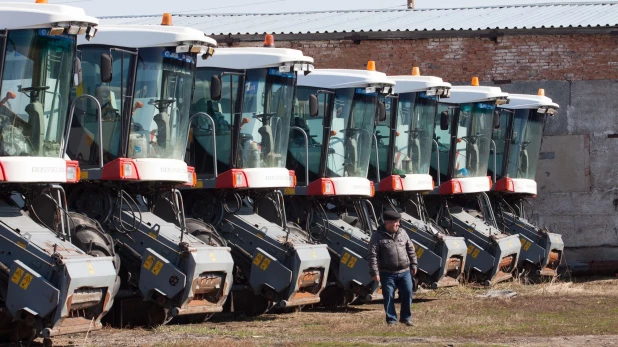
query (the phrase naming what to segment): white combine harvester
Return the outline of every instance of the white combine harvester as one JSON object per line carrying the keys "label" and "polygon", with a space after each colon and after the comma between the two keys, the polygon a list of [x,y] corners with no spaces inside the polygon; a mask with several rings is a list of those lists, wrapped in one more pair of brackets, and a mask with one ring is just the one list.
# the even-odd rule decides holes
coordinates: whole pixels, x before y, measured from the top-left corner
{"label": "white combine harvester", "polygon": [[[72,136],[68,144],[68,157],[79,161],[82,167],[82,180],[68,191],[69,207],[99,221],[107,233],[112,236],[122,263],[122,284],[113,313],[113,323],[117,325],[143,325],[152,326],[166,323],[175,317],[188,317],[192,321],[202,321],[221,310],[231,288],[233,263],[229,250],[213,228],[205,223],[192,222],[191,230],[199,229],[197,235],[188,234],[181,195],[175,186],[194,183],[193,169],[183,162],[191,118],[190,109],[197,61],[213,55],[216,42],[195,29],[171,26],[171,16],[164,15],[162,25],[122,26],[100,26],[98,36],[90,42],[78,42],[83,59],[83,82],[77,89],[78,100],[78,109],[71,121]],[[97,102],[102,106],[102,115],[97,113]]]}
{"label": "white combine harvester", "polygon": [[[50,344],[52,336],[101,329],[101,317],[110,309],[118,287],[116,283],[118,263],[109,238],[103,238],[99,248],[88,247],[81,241],[102,233],[94,222],[82,215],[68,213],[64,190],[59,184],[76,182],[79,178],[78,162],[64,160],[62,153],[67,134],[65,127],[69,106],[69,91],[81,80],[80,63],[75,51],[77,36],[85,36],[88,40],[95,35],[98,20],[85,14],[83,10],[67,6],[46,4],[46,0],[35,4],[0,3],[0,77],[0,92],[3,97],[0,103],[0,206],[0,329],[3,336],[13,341],[30,341],[37,336],[45,337],[45,344]],[[84,247],[79,249],[71,241]]]}

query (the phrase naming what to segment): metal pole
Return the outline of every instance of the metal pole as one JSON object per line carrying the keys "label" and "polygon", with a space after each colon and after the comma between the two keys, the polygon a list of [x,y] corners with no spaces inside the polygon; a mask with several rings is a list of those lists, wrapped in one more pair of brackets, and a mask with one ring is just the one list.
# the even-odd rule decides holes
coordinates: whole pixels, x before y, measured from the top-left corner
{"label": "metal pole", "polygon": [[497,156],[497,152],[496,145],[493,139],[490,139],[491,143],[492,146],[493,144],[493,157],[494,161],[493,174],[493,184],[497,183],[496,182],[496,174],[497,166],[496,168],[497,162],[496,158]]}
{"label": "metal pole", "polygon": [[[192,115],[189,119],[189,125],[188,129],[187,138],[188,140],[188,134],[191,128],[192,121],[198,117],[202,116],[206,117],[209,121],[212,127],[212,140],[213,154],[212,152],[213,160],[213,169],[215,179],[218,176],[217,165],[216,137],[215,139],[216,133],[215,122],[211,116],[204,112],[199,112]],[[185,146],[186,148],[186,143]]]}
{"label": "metal pole", "polygon": [[103,156],[102,133],[102,127],[101,106],[98,100],[94,97],[88,94],[84,94],[79,96],[72,102],[67,122],[67,127],[66,127],[64,143],[62,155],[63,159],[66,154],[68,147],[69,137],[72,125],[72,121],[77,103],[80,99],[90,99],[94,101],[96,105],[96,111],[98,126],[98,135],[97,133],[99,144],[99,168],[103,168]]}
{"label": "metal pole", "polygon": [[439,146],[438,142],[434,139],[433,140],[433,144],[435,144],[436,148],[437,169],[437,178],[438,186],[442,185],[441,184],[441,180],[440,177],[441,173],[440,166],[440,155]]}
{"label": "metal pole", "polygon": [[380,176],[379,157],[378,144],[377,137],[374,132],[373,138],[375,142],[376,158],[376,166],[375,164],[376,170],[376,175],[377,181],[379,184],[380,180]]}
{"label": "metal pole", "polygon": [[308,136],[306,132],[301,128],[297,126],[293,126],[289,128],[300,131],[303,135],[305,140],[305,160],[306,158],[305,165],[305,179],[306,183],[305,186],[309,186],[309,174],[308,161],[309,163],[308,156]]}

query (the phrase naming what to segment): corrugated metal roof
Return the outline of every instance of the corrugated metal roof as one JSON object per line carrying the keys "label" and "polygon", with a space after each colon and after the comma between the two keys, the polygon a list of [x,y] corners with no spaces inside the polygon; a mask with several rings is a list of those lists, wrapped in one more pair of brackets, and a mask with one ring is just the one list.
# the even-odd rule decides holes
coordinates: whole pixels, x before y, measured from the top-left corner
{"label": "corrugated metal roof", "polygon": [[[202,31],[209,35],[245,35],[271,33],[278,34],[291,34],[392,31],[426,31],[532,29],[547,28],[590,28],[618,26],[618,2],[587,2],[583,3],[558,3],[514,5],[442,9],[332,11],[260,14],[174,14],[174,25],[192,27]],[[161,15],[148,15],[146,16],[131,16],[101,17],[101,24],[159,24]]]}

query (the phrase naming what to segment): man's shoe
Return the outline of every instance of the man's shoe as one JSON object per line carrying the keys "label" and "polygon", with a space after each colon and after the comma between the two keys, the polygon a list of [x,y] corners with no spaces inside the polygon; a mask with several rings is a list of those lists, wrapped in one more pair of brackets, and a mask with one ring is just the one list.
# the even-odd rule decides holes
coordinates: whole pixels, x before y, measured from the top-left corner
{"label": "man's shoe", "polygon": [[413,321],[402,321],[401,323],[405,325],[411,327],[415,325],[411,322]]}
{"label": "man's shoe", "polygon": [[387,326],[396,326],[397,324],[397,322],[392,321],[388,321],[387,324]]}

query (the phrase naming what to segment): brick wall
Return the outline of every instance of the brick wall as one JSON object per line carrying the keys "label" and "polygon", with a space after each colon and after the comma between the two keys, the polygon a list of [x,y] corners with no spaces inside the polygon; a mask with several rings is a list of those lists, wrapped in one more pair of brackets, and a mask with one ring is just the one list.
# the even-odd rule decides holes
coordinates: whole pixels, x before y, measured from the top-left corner
{"label": "brick wall", "polygon": [[[368,60],[375,60],[378,70],[390,75],[401,74],[409,74],[412,66],[420,66],[422,75],[437,75],[450,82],[468,82],[472,76],[478,76],[482,81],[501,80],[605,80],[618,79],[618,36],[607,34],[576,34],[574,35],[525,35],[497,37],[496,42],[489,38],[470,37],[418,39],[366,40],[356,44],[349,40],[315,41],[277,41],[277,47],[284,47],[300,49],[307,55],[314,57],[317,68],[364,68]],[[240,43],[244,46],[257,46],[257,43]]]}

